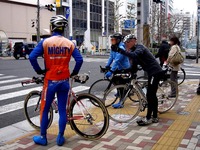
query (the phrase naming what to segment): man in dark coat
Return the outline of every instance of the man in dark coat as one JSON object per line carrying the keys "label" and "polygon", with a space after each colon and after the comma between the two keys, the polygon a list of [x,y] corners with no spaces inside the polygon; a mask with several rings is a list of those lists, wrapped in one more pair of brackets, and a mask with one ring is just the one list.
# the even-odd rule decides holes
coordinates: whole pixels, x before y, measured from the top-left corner
{"label": "man in dark coat", "polygon": [[161,67],[162,67],[165,61],[167,60],[170,47],[170,46],[166,40],[163,40],[161,44],[158,52],[155,56],[157,58],[159,58]]}

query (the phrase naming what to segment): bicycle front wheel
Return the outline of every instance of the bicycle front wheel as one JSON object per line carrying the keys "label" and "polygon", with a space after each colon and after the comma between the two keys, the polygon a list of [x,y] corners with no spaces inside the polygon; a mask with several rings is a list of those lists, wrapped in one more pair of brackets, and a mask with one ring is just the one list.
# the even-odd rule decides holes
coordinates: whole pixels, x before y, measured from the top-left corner
{"label": "bicycle front wheel", "polygon": [[[40,110],[41,96],[41,92],[39,91],[33,91],[29,93],[26,98],[24,102],[24,110],[25,116],[30,125],[34,128],[38,130],[40,129]],[[49,128],[52,123],[53,119],[53,109],[54,108],[50,107],[49,114],[48,113],[48,118],[49,122],[48,127]]]}
{"label": "bicycle front wheel", "polygon": [[[160,113],[164,113],[168,111],[173,108],[178,98],[178,87],[177,83],[174,82],[170,80],[167,80],[159,84],[157,92],[158,104],[158,112]],[[176,89],[176,91],[175,95],[171,95],[172,91],[172,89],[173,87],[175,91]]]}
{"label": "bicycle front wheel", "polygon": [[[116,122],[125,123],[130,121],[137,117],[140,111],[141,101],[140,95],[139,94],[134,88],[130,89],[129,90],[129,86],[125,85],[117,85],[108,90],[105,97],[105,105],[109,105],[111,107],[107,107],[107,108],[110,118],[111,119]],[[111,104],[113,105],[110,105]]]}
{"label": "bicycle front wheel", "polygon": [[69,122],[72,128],[77,134],[86,139],[93,140],[101,138],[106,132],[109,126],[109,116],[106,108],[99,98],[98,100],[96,96],[89,94],[81,94],[76,98],[78,99],[73,99],[70,105],[69,114]]}
{"label": "bicycle front wheel", "polygon": [[92,84],[89,90],[89,94],[90,94],[94,95],[103,101],[103,99],[107,90],[112,86],[112,84],[110,80],[106,79],[102,79],[98,80]]}

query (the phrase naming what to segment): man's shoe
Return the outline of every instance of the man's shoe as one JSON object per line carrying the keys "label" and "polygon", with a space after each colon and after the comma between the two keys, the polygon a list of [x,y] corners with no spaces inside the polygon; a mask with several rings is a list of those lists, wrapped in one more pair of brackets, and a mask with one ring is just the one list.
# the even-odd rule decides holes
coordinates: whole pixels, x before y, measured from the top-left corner
{"label": "man's shoe", "polygon": [[147,119],[146,117],[144,118],[139,119],[141,120],[136,121],[139,126],[144,126],[152,124],[152,119]]}
{"label": "man's shoe", "polygon": [[57,144],[58,146],[62,146],[65,142],[65,139],[63,135],[59,134],[57,137]]}
{"label": "man's shoe", "polygon": [[35,136],[34,135],[33,140],[35,143],[36,144],[44,146],[48,145],[47,144],[47,138],[42,136]]}
{"label": "man's shoe", "polygon": [[123,103],[122,105],[120,101],[119,103],[115,104],[112,105],[112,107],[116,109],[121,108],[125,107],[124,106]]}
{"label": "man's shoe", "polygon": [[159,121],[159,119],[157,118],[152,118],[152,123],[158,123]]}

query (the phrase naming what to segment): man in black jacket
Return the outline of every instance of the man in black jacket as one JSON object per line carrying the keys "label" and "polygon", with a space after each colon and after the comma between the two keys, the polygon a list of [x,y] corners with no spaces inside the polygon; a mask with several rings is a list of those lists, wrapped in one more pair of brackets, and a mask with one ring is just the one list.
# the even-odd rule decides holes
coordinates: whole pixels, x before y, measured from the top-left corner
{"label": "man in black jacket", "polygon": [[166,40],[163,40],[161,44],[158,52],[155,56],[157,58],[159,58],[161,67],[162,67],[165,61],[167,60],[170,47],[170,46]]}
{"label": "man in black jacket", "polygon": [[[135,36],[131,34],[125,37],[124,40],[126,47],[127,51],[124,51],[119,48],[117,49],[112,49],[124,55],[129,57],[131,60],[132,65],[135,66],[136,64],[141,66],[143,70],[147,72],[148,76],[148,85],[147,94],[148,108],[146,117],[141,119],[137,121],[138,125],[142,126],[144,125],[148,125],[152,123],[157,123],[158,121],[157,112],[158,114],[158,100],[156,94],[158,87],[159,82],[160,80],[163,76],[163,71],[161,67],[158,63],[155,58],[151,53],[145,46],[138,44],[137,45],[137,40]],[[153,119],[152,117],[153,115]]]}

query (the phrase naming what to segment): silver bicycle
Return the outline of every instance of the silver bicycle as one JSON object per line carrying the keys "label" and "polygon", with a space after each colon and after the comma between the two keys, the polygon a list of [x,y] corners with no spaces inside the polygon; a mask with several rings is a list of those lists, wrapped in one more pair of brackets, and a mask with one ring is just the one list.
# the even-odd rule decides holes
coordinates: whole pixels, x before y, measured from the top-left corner
{"label": "silver bicycle", "polygon": [[[104,99],[105,106],[110,106],[107,109],[111,119],[114,121],[124,123],[128,122],[136,118],[140,112],[145,111],[145,108],[147,108],[148,102],[147,104],[146,94],[148,82],[147,79],[137,79],[135,74],[131,82],[124,85],[117,85],[110,88],[106,93]],[[157,92],[158,102],[158,109],[159,113],[164,113],[170,110],[175,104],[178,98],[178,84],[166,78],[162,80],[161,80],[159,84]],[[174,97],[170,97],[171,90],[172,86],[176,90],[176,94]],[[112,105],[120,102],[123,106],[122,108],[113,108]]]}

